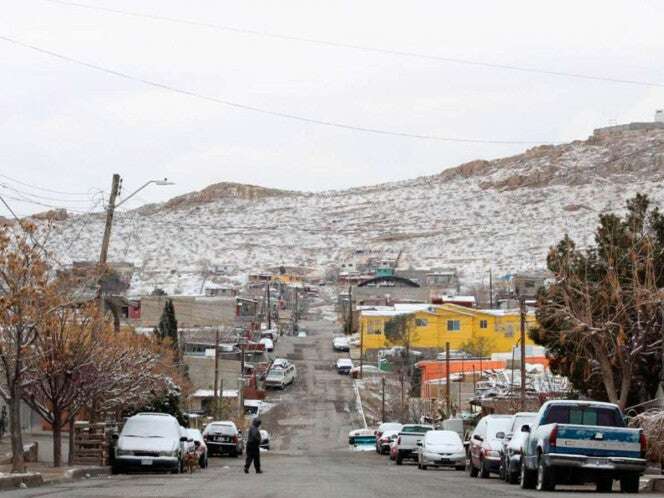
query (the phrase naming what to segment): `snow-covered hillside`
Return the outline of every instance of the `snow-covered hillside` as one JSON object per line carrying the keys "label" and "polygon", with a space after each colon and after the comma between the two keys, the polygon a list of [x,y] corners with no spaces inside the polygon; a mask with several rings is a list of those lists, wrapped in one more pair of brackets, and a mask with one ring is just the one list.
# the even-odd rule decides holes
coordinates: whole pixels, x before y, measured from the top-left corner
{"label": "snow-covered hillside", "polygon": [[[295,193],[219,184],[208,189],[206,194],[185,196],[173,202],[116,214],[109,259],[133,262],[138,268],[132,287],[134,293],[148,292],[157,285],[173,293],[198,293],[211,265],[224,266],[229,277],[242,278],[247,272],[284,263],[325,268],[346,259],[354,249],[404,250],[400,265],[419,267],[456,266],[466,285],[481,281],[490,267],[497,273],[543,267],[547,250],[567,232],[580,243],[590,242],[599,212],[622,209],[625,199],[638,192],[647,193],[660,206],[664,205],[664,129],[652,129],[593,135],[589,140],[563,145],[536,147],[520,155],[493,161],[477,161],[431,176],[401,182],[325,193]],[[57,223],[47,242],[62,262],[98,259],[104,218],[99,214],[75,217]]]}

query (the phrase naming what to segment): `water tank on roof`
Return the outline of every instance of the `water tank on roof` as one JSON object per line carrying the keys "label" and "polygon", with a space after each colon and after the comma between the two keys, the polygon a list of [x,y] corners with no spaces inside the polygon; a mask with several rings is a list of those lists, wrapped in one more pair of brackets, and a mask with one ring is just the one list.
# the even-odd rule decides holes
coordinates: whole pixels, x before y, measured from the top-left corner
{"label": "water tank on roof", "polygon": [[664,109],[660,109],[655,111],[655,122],[662,123],[664,123]]}

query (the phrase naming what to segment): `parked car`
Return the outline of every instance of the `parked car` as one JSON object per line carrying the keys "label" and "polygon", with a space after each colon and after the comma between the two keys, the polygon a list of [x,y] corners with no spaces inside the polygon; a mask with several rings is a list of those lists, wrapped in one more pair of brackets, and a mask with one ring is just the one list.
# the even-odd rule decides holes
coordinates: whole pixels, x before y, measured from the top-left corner
{"label": "parked car", "polygon": [[273,341],[275,344],[278,340],[279,335],[278,330],[274,329],[267,329],[260,332],[260,338],[267,338]]}
{"label": "parked car", "polygon": [[520,474],[522,443],[523,444],[525,433],[521,432],[521,426],[532,423],[537,414],[532,412],[518,412],[513,417],[511,426],[503,441],[501,452],[501,464],[499,474],[502,479],[511,484],[517,484]]}
{"label": "parked car", "polygon": [[208,464],[208,450],[203,436],[200,430],[191,428],[184,429],[185,433],[188,438],[187,446],[187,451],[195,451],[199,457],[199,464],[201,468],[207,468]]}
{"label": "parked car", "polygon": [[283,389],[294,382],[296,374],[295,366],[291,364],[285,368],[271,368],[267,374],[264,383],[265,387],[270,387]]}
{"label": "parked car", "polygon": [[291,365],[291,362],[287,359],[278,358],[274,359],[270,367],[270,369],[287,368]]}
{"label": "parked car", "polygon": [[[403,424],[396,422],[382,422],[378,427],[375,432],[376,438],[376,452],[381,454],[385,452],[383,446],[383,443],[380,442],[381,438],[388,432],[398,434],[401,430],[403,428]],[[385,441],[384,446],[389,447],[389,441]]]}
{"label": "parked car", "polygon": [[207,425],[203,432],[203,437],[208,449],[209,455],[220,454],[226,454],[236,457],[242,454],[244,449],[244,444],[241,431],[240,432],[233,421],[214,421]]}
{"label": "parked car", "polygon": [[427,432],[434,429],[432,425],[420,424],[405,424],[402,428],[397,437],[397,452],[396,461],[397,465],[401,465],[404,459],[408,459],[417,460],[418,456],[417,450],[418,448],[418,444],[424,437]]}
{"label": "parked car", "polygon": [[595,483],[598,492],[608,492],[612,490],[614,480],[619,480],[621,492],[638,494],[640,477],[646,469],[646,439],[641,429],[626,428],[622,413],[618,406],[610,403],[563,400],[547,401],[539,411],[532,425],[524,425],[521,430],[528,434],[523,447],[523,462],[521,468],[521,487],[527,489],[535,487],[539,490],[553,490],[557,484],[568,484]]}
{"label": "parked car", "polygon": [[140,413],[128,418],[120,434],[114,437],[116,441],[114,459],[112,465],[112,473],[116,474],[123,471],[140,469],[149,471],[164,470],[178,473],[182,471],[184,446],[188,438],[183,432],[176,418],[170,415],[161,413]]}
{"label": "parked car", "polygon": [[[384,358],[394,358],[403,356],[406,352],[406,348],[400,346],[396,346],[389,349],[379,350],[378,355],[379,359]],[[410,358],[417,360],[423,356],[422,352],[415,350],[411,349],[408,351]]]}
{"label": "parked car", "polygon": [[344,375],[348,375],[353,367],[353,361],[349,358],[339,358],[336,363],[336,368],[338,373]]}
{"label": "parked car", "polygon": [[418,468],[425,471],[429,466],[444,467],[453,467],[457,470],[465,471],[466,457],[465,449],[461,439],[457,433],[453,431],[443,430],[431,430],[424,435],[424,437],[418,445]]}
{"label": "parked car", "polygon": [[344,336],[338,336],[333,338],[333,348],[335,351],[346,352],[350,351],[350,344],[348,338]]}
{"label": "parked car", "polygon": [[269,450],[270,448],[270,435],[268,431],[261,429],[260,432],[261,438],[261,442],[260,447],[264,449]]}
{"label": "parked car", "polygon": [[272,352],[274,349],[274,344],[272,340],[272,339],[265,337],[260,339],[259,344],[262,344],[266,352]]}
{"label": "parked car", "polygon": [[512,419],[512,415],[488,415],[481,419],[472,433],[470,438],[468,451],[469,455],[469,473],[471,477],[489,478],[490,473],[499,473],[501,460],[500,453],[502,445],[502,441],[511,427]]}
{"label": "parked car", "polygon": [[350,430],[348,438],[350,445],[362,444],[366,444],[368,442],[374,443],[375,439],[375,435],[373,430],[364,428],[362,429]]}

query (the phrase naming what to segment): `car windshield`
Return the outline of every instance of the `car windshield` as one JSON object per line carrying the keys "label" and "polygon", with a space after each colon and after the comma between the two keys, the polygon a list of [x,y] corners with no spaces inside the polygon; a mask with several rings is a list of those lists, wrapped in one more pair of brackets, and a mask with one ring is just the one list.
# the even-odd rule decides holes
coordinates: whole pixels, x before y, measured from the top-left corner
{"label": "car windshield", "polygon": [[515,434],[519,432],[523,426],[523,425],[530,424],[535,420],[535,414],[532,415],[524,415],[516,416],[512,425],[512,433]]}
{"label": "car windshield", "polygon": [[570,405],[553,405],[548,410],[542,424],[543,425],[554,423],[579,425],[624,427],[624,422],[618,410],[613,408],[592,406]]}
{"label": "car windshield", "polygon": [[232,425],[224,424],[211,424],[206,428],[206,432],[209,432],[223,434],[235,434],[235,429]]}
{"label": "car windshield", "polygon": [[195,441],[202,441],[203,438],[201,432],[197,429],[186,429],[186,433],[187,437],[192,439]]}
{"label": "car windshield", "polygon": [[406,425],[402,428],[401,432],[406,433],[425,433],[433,429],[429,426],[417,425]]}
{"label": "car windshield", "polygon": [[125,437],[158,438],[180,438],[179,428],[171,417],[145,416],[135,416],[128,419],[122,430],[121,435]]}
{"label": "car windshield", "polygon": [[495,439],[498,432],[502,432],[507,434],[511,426],[512,422],[512,417],[498,417],[496,418],[489,418],[487,426],[487,435],[489,439]]}
{"label": "car windshield", "polygon": [[272,370],[268,373],[267,378],[272,379],[278,379],[283,378],[285,374],[284,370]]}
{"label": "car windshield", "polygon": [[438,445],[462,444],[461,440],[458,434],[452,431],[430,431],[426,433],[425,440],[427,444]]}
{"label": "car windshield", "polygon": [[398,423],[383,423],[379,428],[382,432],[393,431],[399,431],[403,428],[402,424]]}

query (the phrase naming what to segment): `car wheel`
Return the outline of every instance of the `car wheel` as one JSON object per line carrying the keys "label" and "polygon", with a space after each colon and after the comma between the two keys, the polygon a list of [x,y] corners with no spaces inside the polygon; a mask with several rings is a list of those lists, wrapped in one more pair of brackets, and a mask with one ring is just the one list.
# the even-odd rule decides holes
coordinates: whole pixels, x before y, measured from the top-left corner
{"label": "car wheel", "polygon": [[620,479],[620,489],[622,493],[633,493],[635,494],[639,492],[639,474],[633,474],[624,477]]}
{"label": "car wheel", "polygon": [[512,472],[508,471],[507,474],[507,482],[510,484],[517,484],[519,481],[520,476],[518,472]]}
{"label": "car wheel", "polygon": [[490,473],[484,460],[481,460],[480,462],[479,477],[483,479],[489,478],[490,477]]}
{"label": "car wheel", "polygon": [[403,461],[403,459],[401,455],[397,455],[396,460],[396,464],[398,465],[402,465]]}
{"label": "car wheel", "polygon": [[536,480],[536,474],[532,471],[526,468],[525,462],[522,459],[521,463],[520,484],[521,489],[531,489],[535,488]]}
{"label": "car wheel", "polygon": [[112,475],[116,475],[120,473],[120,469],[119,466],[115,465],[112,465],[111,468],[111,473]]}
{"label": "car wheel", "polygon": [[540,454],[538,461],[536,488],[539,491],[553,491],[555,488],[555,478],[553,473],[553,469],[544,463],[543,459]]}
{"label": "car wheel", "polygon": [[455,466],[455,470],[458,471],[464,471],[465,469],[465,465],[457,465],[459,466]]}

